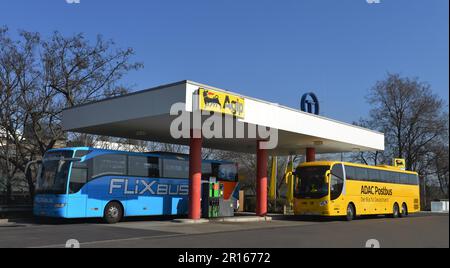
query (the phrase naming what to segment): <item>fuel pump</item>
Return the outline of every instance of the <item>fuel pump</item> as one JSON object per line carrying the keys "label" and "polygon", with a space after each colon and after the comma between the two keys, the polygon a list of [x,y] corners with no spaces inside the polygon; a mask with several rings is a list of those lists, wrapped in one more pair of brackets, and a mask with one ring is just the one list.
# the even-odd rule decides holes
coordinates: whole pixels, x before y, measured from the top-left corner
{"label": "fuel pump", "polygon": [[210,180],[202,182],[202,218],[215,218],[220,217],[220,199],[223,199],[223,187],[219,186],[222,185],[214,178],[210,178]]}

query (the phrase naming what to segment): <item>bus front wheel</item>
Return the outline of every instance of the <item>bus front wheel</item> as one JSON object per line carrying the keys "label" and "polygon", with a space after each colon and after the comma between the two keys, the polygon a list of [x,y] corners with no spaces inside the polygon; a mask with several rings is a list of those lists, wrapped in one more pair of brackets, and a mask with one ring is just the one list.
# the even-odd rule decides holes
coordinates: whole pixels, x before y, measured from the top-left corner
{"label": "bus front wheel", "polygon": [[395,203],[393,207],[393,211],[392,218],[399,218],[400,214],[400,210],[399,207],[397,203]]}
{"label": "bus front wheel", "polygon": [[111,202],[105,207],[104,216],[104,220],[109,224],[113,224],[117,223],[121,221],[123,216],[123,209],[120,203],[116,202]]}
{"label": "bus front wheel", "polygon": [[349,204],[347,208],[346,220],[349,221],[351,221],[355,219],[356,217],[356,210],[353,204]]}

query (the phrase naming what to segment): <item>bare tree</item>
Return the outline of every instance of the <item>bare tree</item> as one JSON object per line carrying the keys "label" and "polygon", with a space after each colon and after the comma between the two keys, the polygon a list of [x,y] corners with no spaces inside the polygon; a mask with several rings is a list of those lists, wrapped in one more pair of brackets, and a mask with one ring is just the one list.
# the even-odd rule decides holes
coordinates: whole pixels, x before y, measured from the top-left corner
{"label": "bare tree", "polygon": [[[67,134],[62,131],[61,120],[61,113],[64,108],[89,102],[102,98],[123,94],[128,90],[119,84],[121,78],[129,71],[141,68],[142,64],[129,62],[134,53],[132,49],[115,49],[113,41],[106,41],[99,35],[93,45],[86,40],[83,34],[65,37],[56,31],[49,39],[43,40],[39,33],[20,31],[18,40],[14,40],[9,36],[7,28],[0,28],[0,128],[4,129],[15,150],[15,157],[7,159],[7,155],[4,151],[5,145],[0,148],[0,160],[6,161],[12,164],[14,168],[23,173],[27,162],[40,157],[48,150],[54,147],[58,140],[67,140]],[[25,174],[28,182],[30,193],[35,192],[31,174]]]}
{"label": "bare tree", "polygon": [[[426,170],[428,174],[431,178],[435,180],[431,185],[438,185],[441,192],[441,197],[448,199],[449,195],[449,145],[448,120],[447,123],[447,131],[428,146],[426,151],[424,155],[424,159],[423,170]],[[430,197],[433,199],[433,196]]]}
{"label": "bare tree", "polygon": [[407,168],[414,170],[418,168],[420,157],[423,153],[423,149],[447,131],[446,117],[444,111],[444,102],[437,95],[433,94],[429,85],[415,79],[403,78],[396,74],[389,74],[386,80],[377,82],[371,91],[368,97],[369,103],[374,107],[371,111],[369,121],[386,135],[387,153],[394,157],[406,158],[407,162]]}
{"label": "bare tree", "polygon": [[246,190],[252,195],[256,195],[256,156],[252,154],[240,153],[229,151],[224,151],[218,150],[214,152],[214,157],[218,159],[222,159],[238,163],[239,165],[239,175],[241,187],[242,190]]}
{"label": "bare tree", "polygon": [[[350,161],[352,162],[356,162],[367,165],[376,165],[384,163],[385,163],[392,160],[390,159],[388,154],[382,151],[358,151],[350,154]],[[355,122],[352,124],[362,127],[370,129],[379,129],[379,126],[378,126],[376,121],[367,120],[362,118],[359,122]]]}
{"label": "bare tree", "polygon": [[373,107],[367,120],[362,120],[357,124],[384,132],[385,134],[386,151],[382,152],[368,153],[360,153],[357,157],[361,162],[375,164],[385,163],[393,158],[406,158],[407,169],[416,171],[420,174],[422,183],[426,185],[426,180],[430,180],[439,175],[438,181],[443,189],[448,188],[448,180],[445,183],[445,173],[448,177],[448,164],[444,166],[443,161],[448,162],[448,115],[444,109],[449,109],[441,98],[433,93],[429,85],[416,79],[405,78],[397,74],[388,74],[385,80],[377,82],[368,95],[368,101]]}
{"label": "bare tree", "polygon": [[14,149],[11,145],[9,137],[3,134],[0,128],[0,143],[1,153],[5,155],[6,160],[0,159],[0,190],[4,192],[4,204],[10,204],[14,185],[14,180],[17,173],[17,168],[12,165],[9,159],[14,157]]}

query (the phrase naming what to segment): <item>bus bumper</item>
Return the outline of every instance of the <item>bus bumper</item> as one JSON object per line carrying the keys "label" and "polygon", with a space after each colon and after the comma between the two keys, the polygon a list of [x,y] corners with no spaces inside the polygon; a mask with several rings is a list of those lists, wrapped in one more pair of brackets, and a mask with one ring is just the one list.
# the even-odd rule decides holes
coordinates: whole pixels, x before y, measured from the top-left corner
{"label": "bus bumper", "polygon": [[321,200],[321,199],[314,200],[308,199],[296,199],[294,203],[294,214],[296,215],[313,216],[331,216],[330,210],[329,201],[325,199]]}
{"label": "bus bumper", "polygon": [[60,196],[56,195],[52,196],[41,196],[37,195],[34,201],[33,212],[34,216],[41,217],[63,218],[67,217],[66,216],[67,201],[65,196]]}

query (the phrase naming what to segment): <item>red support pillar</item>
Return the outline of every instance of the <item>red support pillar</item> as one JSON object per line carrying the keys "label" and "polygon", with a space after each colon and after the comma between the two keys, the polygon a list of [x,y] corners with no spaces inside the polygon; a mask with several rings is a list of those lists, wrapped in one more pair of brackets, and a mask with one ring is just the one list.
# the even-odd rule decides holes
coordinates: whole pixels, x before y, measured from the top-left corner
{"label": "red support pillar", "polygon": [[190,144],[189,167],[189,219],[197,220],[201,218],[201,179],[202,175],[201,171],[202,161],[202,138],[201,133],[193,133],[197,130],[192,130],[191,133]]}
{"label": "red support pillar", "polygon": [[257,193],[256,212],[257,216],[265,216],[267,213],[267,181],[268,159],[268,155],[267,150],[260,148],[260,143],[258,140],[257,149]]}
{"label": "red support pillar", "polygon": [[306,162],[314,162],[316,159],[316,152],[315,148],[307,148],[306,151]]}

